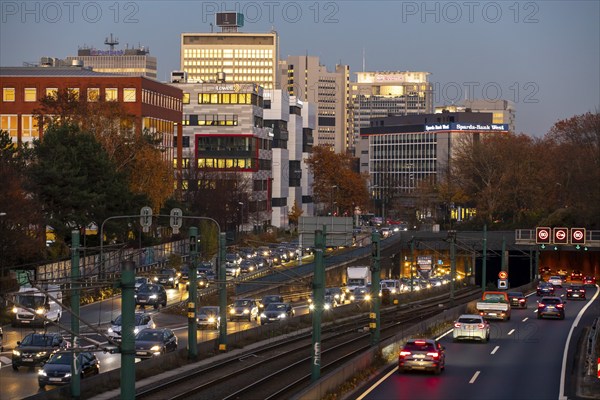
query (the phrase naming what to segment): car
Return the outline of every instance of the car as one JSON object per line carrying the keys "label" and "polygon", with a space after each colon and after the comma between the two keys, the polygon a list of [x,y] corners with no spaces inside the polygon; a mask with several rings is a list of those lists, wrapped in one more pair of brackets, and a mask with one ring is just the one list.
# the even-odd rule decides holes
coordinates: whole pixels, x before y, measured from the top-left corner
{"label": "car", "polygon": [[564,281],[562,277],[563,276],[557,275],[552,275],[554,276],[550,276],[550,277],[548,280],[549,283],[556,287],[562,287]]}
{"label": "car", "polygon": [[537,314],[537,318],[540,319],[547,316],[554,317],[561,319],[565,319],[565,302],[560,297],[556,296],[545,296],[540,299],[538,303]]}
{"label": "car", "polygon": [[568,289],[567,287],[567,291],[566,295],[567,299],[577,299],[586,300],[586,291],[584,287],[584,286],[579,284],[575,285],[572,284]]}
{"label": "car", "polygon": [[176,351],[178,344],[178,340],[173,331],[167,328],[161,328],[151,329],[147,328],[137,333],[135,337],[135,354],[136,358],[144,359],[162,355],[166,353]]}
{"label": "car", "polygon": [[431,371],[439,375],[445,368],[445,348],[437,341],[432,339],[416,338],[408,340],[399,353],[398,364],[398,369],[399,373],[403,373],[409,370],[420,370]]}
{"label": "car", "polygon": [[225,266],[226,270],[226,276],[230,276],[234,278],[235,278],[239,277],[241,270],[240,271],[240,266],[236,263],[230,262],[226,262]]}
{"label": "car", "polygon": [[[146,313],[140,312],[136,312],[134,315],[134,329],[133,333],[134,335],[143,329],[150,328],[156,328],[156,325],[151,315]],[[117,318],[111,321],[111,325],[108,329],[108,337],[113,340],[120,341],[122,337],[122,315],[119,315]]]}
{"label": "car", "polygon": [[[38,372],[38,384],[41,389],[48,385],[65,385],[70,383],[71,379],[71,365],[73,353],[68,351],[61,351],[54,353]],[[91,376],[99,374],[100,368],[100,363],[95,354],[91,352],[81,352],[77,354],[78,367],[82,379]]]}
{"label": "car", "polygon": [[285,302],[283,296],[279,295],[267,295],[263,296],[259,303],[259,308],[262,310],[266,308],[270,303],[281,303]]}
{"label": "car", "polygon": [[290,303],[272,302],[267,305],[260,315],[260,321],[261,325],[267,323],[280,321],[295,316],[295,311]]}
{"label": "car", "polygon": [[242,259],[242,257],[237,253],[226,253],[225,260],[226,263],[232,263],[238,265],[241,263]]}
{"label": "car", "polygon": [[508,292],[508,295],[510,303],[512,308],[522,308],[526,309],[527,307],[527,299],[522,292]]}
{"label": "car", "polygon": [[540,270],[540,274],[547,275],[551,275],[552,273],[552,269],[549,267],[541,267]]}
{"label": "car", "polygon": [[332,298],[332,306],[334,307],[345,304],[346,299],[346,295],[345,290],[339,287],[332,287],[330,288],[326,288],[325,291],[325,296],[331,296]]}
{"label": "car", "polygon": [[167,296],[166,291],[162,285],[156,284],[143,284],[134,295],[135,301],[135,305],[140,306],[143,310],[146,305],[150,305],[157,309],[161,306],[165,307],[167,303]]}
{"label": "car", "polygon": [[154,282],[164,286],[170,286],[175,289],[179,284],[180,275],[175,269],[171,268],[162,268],[159,272],[154,278]]}
{"label": "car", "polygon": [[[208,287],[209,287],[209,280],[205,273],[201,273],[199,272],[196,277],[196,285],[198,289],[204,289]],[[186,290],[190,291],[189,290],[189,281],[187,281],[186,284]]]}
{"label": "car", "polygon": [[454,323],[453,334],[453,340],[456,341],[465,339],[470,340],[479,340],[485,343],[490,339],[490,325],[482,316],[475,314],[464,314],[459,316]]}
{"label": "car", "polygon": [[12,367],[16,372],[20,366],[27,366],[29,367],[40,366],[47,362],[53,353],[65,349],[69,347],[68,343],[60,333],[53,333],[48,332],[44,333],[29,333],[20,341],[16,342],[17,346],[12,350]]}
{"label": "car", "polygon": [[581,281],[583,278],[583,273],[579,270],[573,270],[570,276],[570,280],[573,281]]}
{"label": "car", "polygon": [[355,302],[356,303],[364,302],[368,302],[371,300],[371,296],[370,291],[367,287],[361,286],[363,287],[356,287],[352,295],[351,296],[351,300]]}
{"label": "car", "polygon": [[255,261],[251,259],[244,259],[240,264],[240,272],[243,273],[251,273],[256,271],[257,270],[257,266]]}
{"label": "car", "polygon": [[197,316],[197,328],[202,329],[209,328],[218,330],[220,327],[220,306],[203,306],[198,309]]}
{"label": "car", "polygon": [[241,319],[246,319],[249,321],[254,320],[258,320],[259,314],[259,308],[257,302],[253,299],[249,299],[238,299],[230,306],[229,311],[229,315],[230,321]]}
{"label": "car", "polygon": [[547,282],[540,282],[537,287],[536,292],[537,296],[549,295],[553,295],[555,291],[554,287],[551,283]]}
{"label": "car", "polygon": [[135,291],[137,291],[142,284],[150,284],[151,282],[150,278],[146,277],[135,277],[135,281],[134,283],[135,287]]}
{"label": "car", "polygon": [[593,276],[584,276],[582,281],[584,286],[594,286],[596,283],[596,278]]}

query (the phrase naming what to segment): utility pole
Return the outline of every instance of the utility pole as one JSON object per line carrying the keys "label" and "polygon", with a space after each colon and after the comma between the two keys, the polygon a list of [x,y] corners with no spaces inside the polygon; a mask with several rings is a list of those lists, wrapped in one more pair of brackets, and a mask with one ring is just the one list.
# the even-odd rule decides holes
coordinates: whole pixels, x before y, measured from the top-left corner
{"label": "utility pole", "polygon": [[197,227],[189,227],[189,242],[190,258],[188,270],[189,274],[188,311],[187,309],[188,319],[188,359],[195,360],[198,354],[197,347],[197,324],[196,317],[197,285],[197,264],[198,244],[199,240]]}
{"label": "utility pole", "polygon": [[219,233],[219,246],[217,264],[218,290],[219,294],[220,319],[219,340],[219,351],[227,352],[227,296],[226,273],[225,265],[226,245],[226,233]]}
{"label": "utility pole", "polygon": [[324,302],[324,293],[325,273],[324,256],[325,248],[326,226],[323,226],[323,230],[315,230],[315,267],[313,281],[313,301],[315,306],[312,318],[313,325],[312,344],[311,382],[315,382],[320,378],[321,356],[321,319]]}
{"label": "utility pole", "polygon": [[455,247],[456,241],[456,231],[452,230],[453,231],[448,231],[450,242],[450,248],[451,270],[450,293],[451,306],[455,306],[454,305],[455,294],[454,296],[455,289],[456,265],[456,257],[455,253],[456,251]]}
{"label": "utility pole", "polygon": [[371,346],[375,345],[379,343],[380,335],[380,308],[381,298],[379,297],[380,281],[380,235],[378,232],[374,232],[371,237],[372,245],[372,266],[371,271],[372,275],[371,294],[371,307],[370,320]]}
{"label": "utility pole", "polygon": [[483,245],[482,254],[482,281],[481,286],[482,284],[482,291],[486,290],[487,283],[487,279],[486,275],[487,271],[487,226],[488,225],[484,224],[483,231],[483,242],[482,247]]}
{"label": "utility pole", "polygon": [[80,372],[81,364],[79,366],[77,349],[79,346],[79,333],[80,326],[79,322],[80,310],[80,272],[79,267],[80,259],[79,252],[80,234],[78,230],[72,230],[71,235],[72,239],[71,270],[71,306],[72,314],[71,321],[72,341],[71,380],[71,395],[72,399],[79,399],[81,394],[80,387]]}
{"label": "utility pole", "polygon": [[120,376],[121,380],[121,399],[135,399],[135,340],[134,336],[135,318],[135,302],[134,298],[135,280],[135,263],[132,261],[126,261],[122,263],[121,285],[122,291],[122,321],[121,360]]}

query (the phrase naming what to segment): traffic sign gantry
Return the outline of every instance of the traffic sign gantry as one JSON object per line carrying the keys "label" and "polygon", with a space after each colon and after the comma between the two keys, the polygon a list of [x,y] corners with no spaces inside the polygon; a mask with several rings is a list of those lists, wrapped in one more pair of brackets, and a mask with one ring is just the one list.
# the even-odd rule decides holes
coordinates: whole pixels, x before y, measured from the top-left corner
{"label": "traffic sign gantry", "polygon": [[536,244],[549,244],[551,241],[551,228],[547,227],[536,227]]}
{"label": "traffic sign gantry", "polygon": [[561,227],[559,228],[554,228],[553,231],[553,242],[556,244],[568,244],[569,240],[569,232],[568,228]]}

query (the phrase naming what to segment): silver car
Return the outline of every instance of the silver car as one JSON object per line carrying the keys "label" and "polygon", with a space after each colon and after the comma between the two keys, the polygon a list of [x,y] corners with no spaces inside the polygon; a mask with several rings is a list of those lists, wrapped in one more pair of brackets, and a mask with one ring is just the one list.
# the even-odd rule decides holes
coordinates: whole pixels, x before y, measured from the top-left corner
{"label": "silver car", "polygon": [[464,340],[478,340],[484,342],[484,343],[488,341],[490,336],[490,325],[482,316],[474,314],[463,314],[454,322],[453,335],[453,341]]}

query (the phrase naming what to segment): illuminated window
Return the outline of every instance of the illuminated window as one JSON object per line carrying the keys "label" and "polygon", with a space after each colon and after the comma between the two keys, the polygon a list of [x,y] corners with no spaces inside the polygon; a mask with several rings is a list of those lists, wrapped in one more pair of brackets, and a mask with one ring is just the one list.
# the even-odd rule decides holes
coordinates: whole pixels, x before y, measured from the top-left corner
{"label": "illuminated window", "polygon": [[46,88],[45,93],[46,96],[51,98],[56,99],[57,97],[58,89],[56,88]]}
{"label": "illuminated window", "polygon": [[87,101],[92,102],[96,102],[99,100],[100,94],[100,89],[98,88],[88,88],[87,91]]}
{"label": "illuminated window", "polygon": [[0,129],[8,132],[10,136],[16,138],[17,136],[17,123],[18,123],[16,115],[2,115],[0,118]]}
{"label": "illuminated window", "polygon": [[37,99],[37,89],[35,88],[25,88],[24,91],[24,101],[27,102],[35,102]]}
{"label": "illuminated window", "polygon": [[190,93],[183,93],[183,104],[190,104]]}
{"label": "illuminated window", "polygon": [[39,137],[38,120],[35,116],[31,115],[21,115],[21,123],[22,127],[21,132],[23,138],[28,138]]}
{"label": "illuminated window", "polygon": [[122,101],[127,102],[136,102],[136,89],[134,88],[125,88],[123,91],[124,100]]}
{"label": "illuminated window", "polygon": [[106,88],[105,91],[105,100],[108,101],[117,101],[118,99],[118,89],[116,88]]}
{"label": "illuminated window", "polygon": [[3,101],[6,102],[14,102],[15,100],[15,88],[3,88]]}
{"label": "illuminated window", "polygon": [[80,94],[80,89],[78,88],[68,88],[68,92],[72,95],[75,100],[79,100]]}

